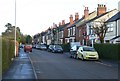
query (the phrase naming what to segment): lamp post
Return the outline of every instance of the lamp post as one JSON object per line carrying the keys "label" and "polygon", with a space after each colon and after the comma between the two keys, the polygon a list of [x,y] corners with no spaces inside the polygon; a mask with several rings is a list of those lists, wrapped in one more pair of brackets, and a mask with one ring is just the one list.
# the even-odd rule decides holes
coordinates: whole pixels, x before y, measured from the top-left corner
{"label": "lamp post", "polygon": [[15,57],[16,55],[16,0],[15,1]]}

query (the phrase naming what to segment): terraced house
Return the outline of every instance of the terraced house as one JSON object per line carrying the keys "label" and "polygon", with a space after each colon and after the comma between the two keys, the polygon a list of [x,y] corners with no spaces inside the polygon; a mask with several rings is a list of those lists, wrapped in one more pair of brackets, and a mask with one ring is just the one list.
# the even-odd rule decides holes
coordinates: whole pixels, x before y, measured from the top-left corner
{"label": "terraced house", "polygon": [[77,13],[75,13],[75,20],[73,20],[73,15],[70,15],[69,19],[70,17],[70,24],[68,26],[67,24],[66,31],[67,29],[66,33],[67,31],[66,35],[67,34],[65,38],[65,43],[74,42],[76,41],[76,37],[75,39],[76,35],[76,26],[73,24],[75,23],[79,21],[80,21],[79,18],[79,14]]}
{"label": "terraced house", "polygon": [[119,28],[120,24],[120,11],[112,17],[107,21],[108,26],[108,30],[105,37],[105,41],[107,41],[111,43],[120,43],[120,31],[119,33],[120,29],[120,26]]}
{"label": "terraced house", "polygon": [[[99,43],[100,41],[99,36],[95,33],[94,28],[96,26],[100,27],[101,25],[101,23],[108,23],[108,25],[106,27],[108,28],[107,33],[106,33],[104,42],[105,42],[113,38],[114,37],[120,35],[118,34],[117,34],[113,36],[112,35],[113,33],[112,32],[113,30],[114,28],[114,33],[118,32],[119,29],[114,27],[115,26],[115,22],[112,22],[112,24],[109,23],[111,23],[110,21],[115,19],[111,18],[116,15],[115,14],[117,15],[117,13],[119,14],[117,9],[114,9],[110,11],[107,11],[107,9],[106,5],[100,4],[98,4],[97,8],[98,9],[92,12],[89,12],[89,8],[87,7],[85,7],[84,12],[83,10],[84,14],[81,19],[80,17],[79,19],[79,14],[77,13],[75,13],[75,19],[73,19],[73,15],[70,15],[69,20],[71,20],[67,23],[65,23],[65,20],[62,20],[62,22],[59,22],[59,25],[53,24],[53,26],[52,27],[48,27],[50,28],[44,32],[46,33],[44,34],[37,35],[37,37],[39,36],[43,36],[38,38],[41,38],[41,42],[43,42],[48,45],[51,44],[61,44],[73,42],[80,42],[81,45],[92,45],[92,47],[94,42]],[[118,19],[117,21],[119,21]],[[118,26],[117,24],[116,26]],[[112,26],[113,28],[112,30]]]}
{"label": "terraced house", "polygon": [[[107,12],[102,13],[104,14],[98,15],[94,18],[86,22],[86,26],[85,24],[87,30],[87,34],[86,37],[90,38],[87,40],[87,44],[88,42],[93,45],[94,42],[99,43],[100,41],[99,36],[95,33],[94,28],[96,26],[101,27],[101,24],[105,23],[105,22],[113,16],[119,11],[115,9],[112,10]],[[108,29],[106,30],[108,31],[104,32],[104,36],[106,36],[106,32],[107,32],[109,31],[109,26],[107,25],[106,29],[107,27]],[[100,6],[101,6],[101,5],[97,5]],[[102,6],[102,7],[103,7],[104,6]],[[110,34],[110,33],[109,32],[109,34]],[[105,42],[106,42],[106,41],[105,40]]]}
{"label": "terraced house", "polygon": [[65,20],[62,20],[62,24],[59,24],[58,31],[58,38],[57,36],[58,40],[58,43],[56,44],[64,44],[65,42],[65,37],[66,33],[65,35],[66,31],[64,30],[65,28],[65,26],[66,28],[69,23],[65,23]]}

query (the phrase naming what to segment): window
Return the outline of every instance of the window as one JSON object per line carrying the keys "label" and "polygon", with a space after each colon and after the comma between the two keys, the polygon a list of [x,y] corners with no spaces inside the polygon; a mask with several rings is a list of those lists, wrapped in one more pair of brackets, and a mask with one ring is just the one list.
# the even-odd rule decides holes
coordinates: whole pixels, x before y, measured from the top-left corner
{"label": "window", "polygon": [[73,27],[73,35],[75,35],[75,27]]}
{"label": "window", "polygon": [[72,36],[72,28],[70,28],[70,36]]}
{"label": "window", "polygon": [[110,23],[107,25],[108,29],[107,32],[113,32],[114,29],[112,28],[116,26],[112,23]]}
{"label": "window", "polygon": [[81,30],[79,30],[79,38],[81,35]]}
{"label": "window", "polygon": [[68,36],[70,36],[70,29],[68,29]]}
{"label": "window", "polygon": [[61,31],[61,36],[63,39],[63,31]]}
{"label": "window", "polygon": [[109,26],[111,27],[108,27],[108,32],[112,32],[113,30],[113,26]]}

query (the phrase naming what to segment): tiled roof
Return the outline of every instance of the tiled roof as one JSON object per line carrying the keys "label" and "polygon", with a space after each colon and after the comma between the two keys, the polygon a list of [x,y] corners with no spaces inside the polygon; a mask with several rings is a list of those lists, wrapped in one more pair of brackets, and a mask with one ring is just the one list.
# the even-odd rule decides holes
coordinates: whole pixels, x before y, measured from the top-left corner
{"label": "tiled roof", "polygon": [[81,22],[82,23],[78,26],[81,26],[85,24],[93,21],[109,13],[117,9],[113,9],[113,10],[107,12],[95,17],[92,19],[87,21]]}
{"label": "tiled roof", "polygon": [[71,23],[67,23],[64,25],[62,25],[57,28],[61,31],[64,30],[65,27]]}
{"label": "tiled roof", "polygon": [[[84,15],[82,18],[75,22],[73,23],[75,24],[69,25],[68,24],[68,28],[70,28],[76,25],[76,24],[80,24],[84,22]],[[87,18],[91,17],[91,15],[96,13],[96,11],[92,11],[94,12],[89,13],[89,17]]]}
{"label": "tiled roof", "polygon": [[76,24],[77,27],[81,25],[82,24],[83,24],[92,19],[96,17],[97,15],[97,13],[98,12],[94,11],[90,13],[87,19],[84,19],[84,15],[83,18],[81,21]]}
{"label": "tiled roof", "polygon": [[43,36],[48,32],[42,32],[41,35]]}
{"label": "tiled roof", "polygon": [[119,12],[107,21],[108,22],[110,22],[115,21],[120,19],[120,10]]}

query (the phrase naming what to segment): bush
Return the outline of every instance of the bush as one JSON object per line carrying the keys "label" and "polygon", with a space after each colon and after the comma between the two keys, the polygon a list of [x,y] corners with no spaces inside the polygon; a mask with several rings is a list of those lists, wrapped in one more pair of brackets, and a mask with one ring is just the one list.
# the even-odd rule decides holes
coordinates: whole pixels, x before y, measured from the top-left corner
{"label": "bush", "polygon": [[9,67],[12,62],[12,60],[10,59],[14,58],[14,48],[15,50],[14,41],[13,40],[9,40],[4,38],[2,38],[2,72],[4,73]]}
{"label": "bush", "polygon": [[69,43],[67,44],[61,44],[62,48],[63,48],[64,52],[69,52],[70,48],[70,44]]}
{"label": "bush", "polygon": [[119,48],[120,50],[120,44],[94,44],[94,46],[99,55],[101,59],[109,59],[116,60],[120,59],[120,53]]}

